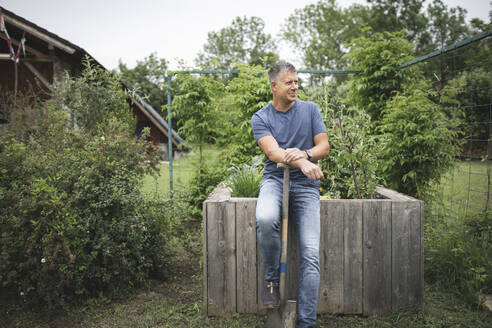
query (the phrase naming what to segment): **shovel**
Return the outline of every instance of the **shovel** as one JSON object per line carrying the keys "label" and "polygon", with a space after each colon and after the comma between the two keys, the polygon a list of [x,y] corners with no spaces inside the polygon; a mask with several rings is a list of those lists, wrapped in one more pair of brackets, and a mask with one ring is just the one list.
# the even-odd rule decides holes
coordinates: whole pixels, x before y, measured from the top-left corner
{"label": "shovel", "polygon": [[287,300],[286,287],[286,274],[287,256],[288,234],[288,223],[289,201],[289,196],[290,168],[288,165],[278,162],[277,167],[284,169],[283,191],[282,212],[282,231],[281,248],[280,271],[279,293],[280,295],[280,309],[267,310],[267,328],[295,328],[296,320],[296,301],[292,300]]}

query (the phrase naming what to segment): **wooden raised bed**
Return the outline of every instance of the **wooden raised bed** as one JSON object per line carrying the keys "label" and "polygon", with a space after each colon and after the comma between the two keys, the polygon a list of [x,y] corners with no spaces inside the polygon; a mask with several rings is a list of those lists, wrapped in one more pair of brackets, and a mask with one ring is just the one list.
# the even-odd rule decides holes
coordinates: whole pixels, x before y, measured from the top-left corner
{"label": "wooden raised bed", "polygon": [[[320,283],[318,307],[318,313],[331,313],[381,315],[400,310],[421,310],[423,305],[423,270],[424,246],[423,242],[424,202],[379,186],[376,190],[383,199],[353,200],[321,200]],[[229,189],[218,186],[203,204],[204,241],[204,296],[207,315],[220,316],[236,313],[246,313],[263,314],[260,304],[261,292],[264,287],[264,272],[259,251],[257,247],[255,215],[256,198],[231,198]],[[288,299],[297,299],[298,266],[294,225],[289,223],[289,256],[287,272]]]}

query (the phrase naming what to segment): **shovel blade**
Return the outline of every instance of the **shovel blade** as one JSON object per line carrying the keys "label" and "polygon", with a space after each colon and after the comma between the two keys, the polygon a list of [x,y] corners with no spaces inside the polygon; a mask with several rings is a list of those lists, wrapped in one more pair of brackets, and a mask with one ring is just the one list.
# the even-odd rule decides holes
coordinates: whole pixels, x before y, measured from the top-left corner
{"label": "shovel blade", "polygon": [[282,315],[283,328],[295,328],[296,324],[296,301],[290,300],[288,300],[284,307]]}
{"label": "shovel blade", "polygon": [[267,312],[266,328],[283,328],[281,315],[279,309],[268,309]]}

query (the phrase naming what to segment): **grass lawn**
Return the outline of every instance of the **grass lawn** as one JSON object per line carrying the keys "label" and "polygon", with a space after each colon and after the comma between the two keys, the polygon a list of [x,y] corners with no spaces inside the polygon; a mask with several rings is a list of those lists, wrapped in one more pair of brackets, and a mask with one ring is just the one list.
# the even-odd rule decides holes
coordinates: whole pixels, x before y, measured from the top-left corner
{"label": "grass lawn", "polygon": [[[198,242],[194,247],[181,247],[173,274],[168,281],[152,281],[144,288],[135,291],[127,298],[114,302],[93,301],[84,306],[73,308],[67,312],[49,316],[40,311],[26,311],[19,313],[9,313],[0,325],[5,328],[18,327],[35,327],[39,328],[68,327],[74,328],[83,327],[113,328],[132,327],[138,328],[149,327],[202,327],[225,328],[264,327],[265,318],[254,315],[233,315],[227,318],[206,317],[203,310],[202,273],[200,264],[201,248],[201,232],[198,228],[187,232]],[[471,308],[455,294],[438,290],[434,285],[425,287],[424,308],[423,313],[396,313],[383,317],[365,317],[353,315],[319,315],[317,327],[467,327],[471,328],[484,327],[492,327],[492,314]],[[0,310],[0,314],[5,315],[4,311]]]}
{"label": "grass lawn", "polygon": [[489,183],[488,179],[488,175],[492,174],[492,163],[489,161],[462,161],[457,163],[455,167],[442,178],[440,189],[442,193],[443,204],[445,208],[444,213],[453,215],[458,218],[461,218],[472,215],[483,215],[486,207],[490,216],[492,212],[492,197],[488,198]]}
{"label": "grass lawn", "polygon": [[[185,190],[193,175],[194,168],[199,162],[199,151],[196,146],[193,150],[188,153],[183,154],[179,159],[173,161],[173,184],[175,190]],[[169,195],[170,185],[169,162],[162,162],[159,166],[160,174],[156,176],[148,175],[144,177],[142,189],[146,194],[158,193],[160,195]],[[212,163],[217,158],[219,151],[215,145],[205,145],[203,151],[203,161],[206,163]]]}

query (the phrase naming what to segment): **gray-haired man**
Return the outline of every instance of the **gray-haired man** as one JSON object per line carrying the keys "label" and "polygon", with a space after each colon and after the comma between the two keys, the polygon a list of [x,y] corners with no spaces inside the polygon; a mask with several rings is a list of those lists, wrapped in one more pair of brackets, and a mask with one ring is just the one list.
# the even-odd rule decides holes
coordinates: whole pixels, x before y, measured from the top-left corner
{"label": "gray-haired man", "polygon": [[251,123],[255,138],[259,146],[267,156],[262,183],[256,209],[257,237],[265,268],[265,277],[267,285],[263,301],[265,307],[274,308],[279,306],[278,287],[280,273],[279,262],[281,249],[280,234],[280,221],[282,201],[283,169],[277,169],[277,163],[286,163],[293,167],[291,174],[289,204],[296,228],[298,240],[300,262],[299,264],[298,317],[297,328],[314,327],[316,320],[317,302],[320,272],[319,264],[320,217],[319,180],[324,177],[321,170],[316,164],[317,160],[328,155],[330,149],[325,127],[318,106],[314,103],[297,100],[298,80],[295,66],[282,62],[273,66],[268,72],[269,81],[273,94],[273,101],[253,115]]}

